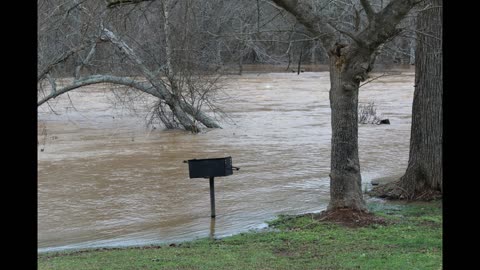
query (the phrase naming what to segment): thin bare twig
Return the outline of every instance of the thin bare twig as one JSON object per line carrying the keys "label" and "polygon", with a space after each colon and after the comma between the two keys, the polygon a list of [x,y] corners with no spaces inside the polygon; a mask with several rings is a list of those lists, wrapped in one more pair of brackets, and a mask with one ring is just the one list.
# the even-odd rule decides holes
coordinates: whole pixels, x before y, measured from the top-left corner
{"label": "thin bare twig", "polygon": [[397,73],[393,74],[394,73],[390,73],[384,72],[383,74],[374,78],[371,78],[373,79],[367,81],[359,86],[359,88],[369,83],[382,77],[397,75],[398,75]]}

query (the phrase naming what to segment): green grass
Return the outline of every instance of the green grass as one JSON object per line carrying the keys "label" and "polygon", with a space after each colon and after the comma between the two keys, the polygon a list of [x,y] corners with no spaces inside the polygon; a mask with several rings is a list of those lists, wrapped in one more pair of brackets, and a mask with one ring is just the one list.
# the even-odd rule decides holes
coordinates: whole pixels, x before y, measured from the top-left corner
{"label": "green grass", "polygon": [[442,269],[442,212],[441,201],[426,203],[369,203],[369,210],[392,222],[388,225],[374,225],[362,228],[348,228],[333,224],[320,223],[312,219],[310,215],[298,216],[282,216],[269,224],[277,230],[271,231],[244,233],[219,240],[205,239],[184,243],[176,247],[163,246],[155,249],[123,249],[62,253],[43,253],[38,255],[38,269],[100,269],[104,270],[113,269],[322,269]]}

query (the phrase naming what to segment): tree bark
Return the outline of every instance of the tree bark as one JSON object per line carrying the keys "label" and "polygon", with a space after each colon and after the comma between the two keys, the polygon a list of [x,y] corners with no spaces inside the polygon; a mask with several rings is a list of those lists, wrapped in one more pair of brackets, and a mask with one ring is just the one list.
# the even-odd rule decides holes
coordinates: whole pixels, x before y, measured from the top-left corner
{"label": "tree bark", "polygon": [[337,43],[329,52],[330,79],[331,87],[329,94],[331,111],[332,136],[330,186],[330,202],[328,208],[330,210],[342,208],[348,208],[360,211],[367,211],[366,204],[363,198],[363,193],[361,187],[361,176],[358,149],[358,98],[360,82],[364,81],[372,68],[374,60],[376,56],[375,52],[370,50],[355,43],[348,44],[341,44]]}
{"label": "tree bark", "polygon": [[429,0],[425,9],[420,12],[417,21],[417,46],[415,58],[415,87],[412,111],[412,124],[408,167],[405,174],[400,180],[401,196],[410,199],[421,198],[423,194],[437,191],[442,192],[443,171],[442,166],[442,140],[443,126],[442,103],[443,88],[442,29],[442,0]]}
{"label": "tree bark", "polygon": [[332,128],[331,151],[330,193],[330,200],[328,209],[348,208],[356,210],[366,211],[366,207],[361,188],[361,179],[358,149],[358,96],[359,84],[351,81],[348,70],[343,70],[343,66],[339,66],[339,62],[345,56],[330,55],[330,73],[331,87],[330,92],[331,122]]}

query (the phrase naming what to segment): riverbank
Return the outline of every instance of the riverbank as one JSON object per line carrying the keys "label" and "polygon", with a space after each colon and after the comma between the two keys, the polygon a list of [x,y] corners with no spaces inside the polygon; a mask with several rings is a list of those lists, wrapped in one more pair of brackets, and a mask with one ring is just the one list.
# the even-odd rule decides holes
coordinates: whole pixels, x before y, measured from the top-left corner
{"label": "riverbank", "polygon": [[347,227],[336,224],[319,222],[310,214],[298,216],[282,216],[271,222],[268,230],[246,233],[215,240],[205,239],[174,245],[151,246],[139,248],[111,249],[102,249],[60,253],[46,253],[38,255],[38,269],[219,269],[413,269],[442,269],[442,206],[441,201],[415,203],[393,202],[371,199],[368,204],[369,210],[386,221],[384,225],[378,224],[357,228]]}

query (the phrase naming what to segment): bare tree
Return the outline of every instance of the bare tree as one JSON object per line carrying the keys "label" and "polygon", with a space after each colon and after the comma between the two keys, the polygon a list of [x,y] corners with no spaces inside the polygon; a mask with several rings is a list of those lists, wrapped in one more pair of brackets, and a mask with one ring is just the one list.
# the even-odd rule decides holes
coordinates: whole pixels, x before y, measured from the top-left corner
{"label": "bare tree", "polygon": [[[147,93],[160,99],[159,106],[165,105],[162,111],[171,115],[173,120],[185,129],[195,133],[199,131],[200,124],[211,129],[220,127],[213,119],[201,110],[204,105],[214,108],[213,103],[208,100],[218,88],[211,86],[212,82],[217,82],[218,78],[210,78],[205,72],[199,73],[191,68],[187,79],[180,79],[182,74],[186,74],[185,69],[176,71],[174,61],[182,61],[174,56],[172,38],[175,34],[171,32],[172,25],[169,16],[178,1],[169,1],[161,2],[160,8],[163,12],[163,31],[160,31],[165,39],[164,46],[160,45],[149,47],[150,44],[140,37],[150,35],[140,31],[132,38],[125,21],[133,13],[138,16],[143,15],[148,23],[148,14],[143,10],[129,10],[120,15],[117,10],[113,16],[110,9],[80,0],[60,2],[62,1],[45,1],[46,5],[41,5],[41,21],[39,31],[39,40],[45,39],[45,43],[39,42],[39,71],[38,75],[39,95],[38,107],[51,99],[75,89],[88,85],[100,83],[108,83],[122,85]],[[57,78],[68,74],[75,79],[71,82],[61,87],[57,86]],[[50,49],[52,33],[59,44],[66,43],[65,49],[61,48]],[[136,78],[129,76],[117,76],[122,73],[142,77]],[[177,55],[191,55],[196,50],[188,50],[190,53]],[[167,49],[163,52],[157,53],[162,47]],[[207,78],[201,83],[197,82],[202,78]],[[130,1],[119,1],[125,4]],[[125,31],[121,32],[122,24]],[[188,99],[183,93],[188,93]],[[58,35],[63,32],[67,35]],[[156,13],[152,18],[158,17]],[[197,80],[194,84],[194,76]],[[74,13],[78,15],[71,17]],[[74,23],[69,21],[75,19]],[[123,23],[119,18],[124,19]],[[70,37],[80,37],[75,39]]]}
{"label": "bare tree", "polygon": [[400,22],[414,6],[420,2],[412,0],[393,0],[381,10],[376,11],[368,0],[359,1],[366,16],[365,26],[360,30],[360,24],[351,26],[336,23],[315,12],[310,1],[294,0],[273,0],[276,4],[289,12],[317,38],[328,52],[329,59],[331,87],[330,92],[330,102],[332,113],[332,139],[330,183],[330,193],[331,197],[328,210],[332,211],[344,208],[355,210],[366,211],[366,205],[362,195],[360,167],[358,153],[358,94],[360,82],[365,81],[373,67],[380,46],[401,32],[397,27]]}

